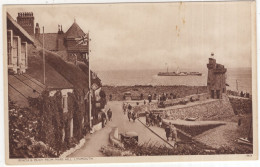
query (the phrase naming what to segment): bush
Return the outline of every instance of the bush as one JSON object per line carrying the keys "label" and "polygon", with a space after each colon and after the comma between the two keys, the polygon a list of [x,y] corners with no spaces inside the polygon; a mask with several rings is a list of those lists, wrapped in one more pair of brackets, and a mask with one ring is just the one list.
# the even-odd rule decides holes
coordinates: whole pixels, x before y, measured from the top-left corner
{"label": "bush", "polygon": [[39,124],[39,112],[36,110],[32,110],[29,108],[20,108],[16,106],[13,102],[9,100],[9,154],[10,158],[38,158],[53,157],[57,157],[57,152],[55,151],[50,147],[42,142],[36,141],[35,138],[39,132],[38,126]]}

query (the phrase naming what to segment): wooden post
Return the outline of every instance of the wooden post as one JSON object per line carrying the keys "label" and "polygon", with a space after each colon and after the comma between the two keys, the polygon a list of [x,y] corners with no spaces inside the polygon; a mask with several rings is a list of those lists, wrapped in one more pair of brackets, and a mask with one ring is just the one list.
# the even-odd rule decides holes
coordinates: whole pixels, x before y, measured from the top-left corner
{"label": "wooden post", "polygon": [[90,129],[92,126],[92,115],[91,113],[92,111],[91,112],[92,108],[91,91],[91,77],[90,62],[90,53],[89,46],[90,42],[89,41],[90,41],[89,36],[89,31],[88,33],[88,37],[87,41],[88,40],[88,45],[87,43],[88,49],[88,68],[89,72],[88,70],[89,74],[89,121],[90,119],[89,124],[90,122]]}
{"label": "wooden post", "polygon": [[45,59],[44,46],[44,25],[43,28],[43,83],[45,86],[45,79],[46,81],[45,76]]}

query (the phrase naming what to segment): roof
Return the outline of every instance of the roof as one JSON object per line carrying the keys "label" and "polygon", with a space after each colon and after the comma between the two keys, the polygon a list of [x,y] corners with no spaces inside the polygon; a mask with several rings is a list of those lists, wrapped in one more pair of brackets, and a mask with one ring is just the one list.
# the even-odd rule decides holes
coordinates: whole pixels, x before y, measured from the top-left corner
{"label": "roof", "polygon": [[83,36],[85,33],[83,31],[75,21],[67,31],[65,34],[66,38],[77,38]]}
{"label": "roof", "polygon": [[29,106],[28,101],[28,97],[30,97],[35,98],[39,96],[45,88],[45,86],[41,83],[33,78],[27,74],[23,74],[21,75],[8,75],[8,94],[9,98],[13,101],[18,105],[22,107],[27,107]]}
{"label": "roof", "polygon": [[[44,33],[44,48],[51,51],[62,50],[66,50],[66,48],[64,44],[64,39],[63,39],[65,34],[51,33]],[[42,32],[39,36],[38,40],[42,46],[43,40],[43,35]],[[58,48],[57,44],[58,44],[57,40],[60,39],[61,39],[61,42],[59,48]]]}
{"label": "roof", "polygon": [[[68,81],[60,74],[46,61],[45,70],[46,82],[45,84],[48,89],[64,89],[73,88],[73,85]],[[42,83],[44,83],[43,75],[43,61],[41,57],[29,57],[29,62],[27,72],[29,75],[37,80]]]}
{"label": "roof", "polygon": [[[94,82],[98,87],[101,87],[102,85],[101,80],[91,69],[91,82],[93,86]],[[88,74],[89,72],[88,67],[85,63],[81,62],[78,62],[78,65],[80,69],[84,72],[86,76],[90,76]]]}
{"label": "roof", "polygon": [[[53,52],[46,50],[45,49],[46,69],[46,86],[48,86],[48,88],[75,88],[84,89],[88,90],[88,77],[79,67],[74,65],[74,64],[64,61],[59,55]],[[41,47],[33,48],[33,47],[29,49],[30,53],[28,59],[28,67],[27,72],[32,76],[36,78],[40,81],[43,82],[43,73],[42,69],[43,65],[42,54],[42,49]]]}
{"label": "roof", "polygon": [[28,43],[32,43],[33,45],[34,41],[33,38],[26,32],[27,31],[23,29],[11,16],[7,11],[7,25],[8,29],[13,29],[16,33],[20,35],[22,39],[28,42]]}

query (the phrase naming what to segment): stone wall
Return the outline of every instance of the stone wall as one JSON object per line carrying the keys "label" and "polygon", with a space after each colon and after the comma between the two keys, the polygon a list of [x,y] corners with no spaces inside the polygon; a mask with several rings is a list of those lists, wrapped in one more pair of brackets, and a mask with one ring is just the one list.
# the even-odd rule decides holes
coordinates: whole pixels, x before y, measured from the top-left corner
{"label": "stone wall", "polygon": [[251,114],[252,112],[252,99],[247,98],[243,98],[234,96],[229,96],[229,100],[233,108],[234,112],[236,115],[241,114]]}
{"label": "stone wall", "polygon": [[163,117],[166,119],[173,119],[171,120],[178,119],[183,119],[183,120],[187,118],[197,118],[197,120],[222,120],[229,117],[234,115],[233,109],[229,101],[228,97],[224,94],[223,95],[223,99],[212,99],[203,101],[203,102],[192,105],[183,106],[177,107],[173,109],[168,109],[167,111],[167,107],[163,112]]}
{"label": "stone wall", "polygon": [[162,93],[165,93],[169,95],[172,94],[177,98],[180,98],[191,95],[196,94],[206,93],[207,91],[207,87],[205,86],[186,86],[182,85],[168,86],[164,85],[158,86],[147,85],[125,86],[108,86],[103,85],[102,89],[104,90],[107,96],[107,97],[109,101],[109,96],[112,95],[112,100],[119,101],[123,100],[124,93],[127,92],[131,92],[132,95],[137,96],[141,96],[141,94],[143,94],[143,98],[147,100],[148,95],[149,93],[151,94],[153,99],[157,99],[158,95],[162,95]]}

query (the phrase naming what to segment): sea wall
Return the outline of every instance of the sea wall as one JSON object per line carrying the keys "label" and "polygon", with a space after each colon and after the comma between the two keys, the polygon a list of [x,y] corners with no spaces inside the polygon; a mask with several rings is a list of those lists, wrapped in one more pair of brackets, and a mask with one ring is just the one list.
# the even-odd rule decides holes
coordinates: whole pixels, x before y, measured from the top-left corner
{"label": "sea wall", "polygon": [[240,114],[251,114],[252,112],[252,99],[247,98],[243,98],[234,96],[229,96],[229,100],[231,104],[235,114],[237,115]]}
{"label": "sea wall", "polygon": [[228,97],[224,94],[222,99],[209,99],[193,105],[189,105],[185,106],[185,105],[177,107],[173,109],[167,109],[167,108],[163,111],[162,111],[164,119],[170,119],[174,120],[177,119],[181,119],[183,120],[187,118],[197,118],[197,120],[222,120],[226,118],[230,117],[234,115],[233,109],[229,101]]}
{"label": "sea wall", "polygon": [[123,98],[125,92],[129,92],[134,96],[141,96],[141,94],[143,94],[143,98],[147,100],[148,94],[151,94],[153,98],[154,99],[163,93],[167,94],[168,95],[173,94],[175,98],[179,98],[187,96],[194,94],[199,94],[208,92],[206,86],[185,86],[181,85],[171,86],[163,86],[165,85],[159,86],[146,85],[126,86],[110,86],[104,85],[102,88],[105,92],[107,96],[107,99],[109,99],[109,96],[112,95],[112,100],[120,101],[124,99]]}

